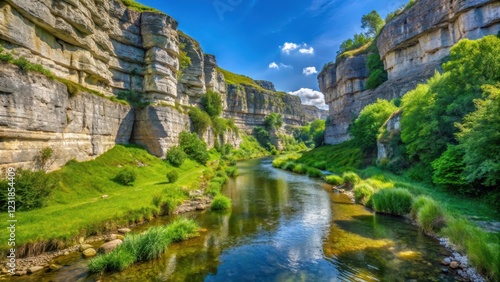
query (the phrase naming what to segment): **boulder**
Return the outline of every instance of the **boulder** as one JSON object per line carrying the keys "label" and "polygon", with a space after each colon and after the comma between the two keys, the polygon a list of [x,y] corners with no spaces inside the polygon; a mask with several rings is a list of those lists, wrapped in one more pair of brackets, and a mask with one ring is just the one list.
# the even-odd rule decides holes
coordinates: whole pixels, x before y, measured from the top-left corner
{"label": "boulder", "polygon": [[34,266],[29,268],[28,267],[27,273],[30,274],[37,272],[45,268],[42,266]]}
{"label": "boulder", "polygon": [[89,248],[85,250],[84,249],[83,253],[82,253],[85,258],[86,256],[86,258],[95,256],[97,254],[96,250],[92,248]]}
{"label": "boulder", "polygon": [[118,231],[119,233],[124,234],[131,232],[131,229],[127,228],[122,228],[118,229]]}
{"label": "boulder", "polygon": [[122,240],[118,239],[110,241],[106,243],[105,243],[99,247],[98,251],[101,253],[108,253],[112,251],[119,245],[123,242]]}
{"label": "boulder", "polygon": [[89,244],[81,244],[79,248],[80,252],[82,252],[88,249],[93,248],[93,246]]}
{"label": "boulder", "polygon": [[449,266],[449,267],[453,269],[457,269],[460,265],[461,264],[457,261],[452,261]]}

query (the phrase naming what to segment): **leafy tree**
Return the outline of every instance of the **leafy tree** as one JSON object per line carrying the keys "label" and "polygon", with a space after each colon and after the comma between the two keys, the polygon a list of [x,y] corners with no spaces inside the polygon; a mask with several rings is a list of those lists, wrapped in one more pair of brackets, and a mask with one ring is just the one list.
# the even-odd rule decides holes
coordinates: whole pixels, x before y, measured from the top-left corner
{"label": "leafy tree", "polygon": [[369,42],[370,42],[370,38],[368,38],[365,34],[359,33],[361,34],[356,34],[354,35],[354,39],[348,39],[342,42],[339,49],[339,53],[343,53],[352,50],[356,49],[363,46]]}
{"label": "leafy tree", "polygon": [[209,115],[205,112],[199,109],[200,108],[194,108],[194,107],[190,109],[189,114],[193,127],[194,131],[200,136],[202,136],[206,131],[211,124],[211,120]]}
{"label": "leafy tree", "polygon": [[180,167],[183,163],[185,159],[187,156],[182,149],[178,146],[173,146],[167,151],[166,160],[171,164],[176,167]]}
{"label": "leafy tree", "polygon": [[464,151],[465,174],[469,183],[476,181],[480,181],[484,186],[496,186],[498,190],[500,182],[500,87],[500,83],[495,86],[489,85],[484,85],[485,98],[476,100],[475,102],[477,109],[465,117],[463,123],[457,125],[460,131],[457,135],[461,147]]}
{"label": "leafy tree", "polygon": [[223,108],[221,95],[219,93],[211,91],[209,91],[204,95],[202,95],[201,99],[201,103],[206,113],[211,117],[219,117],[222,112]]}
{"label": "leafy tree", "polygon": [[464,170],[465,164],[463,158],[464,158],[464,154],[463,150],[459,147],[455,145],[448,145],[447,149],[439,158],[432,162],[433,174],[433,182],[446,188],[451,189],[456,189],[462,192],[467,192],[470,187],[464,175]]}
{"label": "leafy tree", "polygon": [[270,145],[271,137],[269,133],[265,128],[259,126],[255,126],[253,130],[253,134],[257,140],[261,145],[263,147],[267,149],[270,149],[268,145],[269,143]]}
{"label": "leafy tree", "polygon": [[205,164],[209,159],[209,155],[207,151],[207,146],[205,142],[198,137],[195,133],[191,133],[184,131],[179,134],[179,143],[182,150],[186,153],[188,157],[196,161],[201,164]]}
{"label": "leafy tree", "polygon": [[275,128],[279,129],[283,125],[282,114],[272,113],[271,114],[265,117],[264,122],[266,129],[271,130],[271,129]]}
{"label": "leafy tree", "polygon": [[376,142],[381,126],[386,122],[390,115],[394,113],[398,108],[393,103],[386,100],[378,99],[376,102],[365,107],[360,113],[358,117],[351,126],[349,130],[355,143],[363,150],[368,152],[374,150],[376,147]]}
{"label": "leafy tree", "polygon": [[373,10],[369,14],[363,15],[361,20],[362,24],[362,28],[367,29],[369,30],[366,33],[368,37],[374,37],[379,33],[383,26],[384,26],[385,22],[380,16],[377,11]]}

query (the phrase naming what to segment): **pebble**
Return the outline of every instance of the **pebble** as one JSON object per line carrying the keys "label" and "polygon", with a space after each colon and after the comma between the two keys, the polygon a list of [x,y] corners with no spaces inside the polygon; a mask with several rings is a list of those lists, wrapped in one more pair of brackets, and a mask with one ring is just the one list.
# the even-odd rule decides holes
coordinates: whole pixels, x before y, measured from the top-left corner
{"label": "pebble", "polygon": [[452,261],[449,266],[451,267],[449,268],[456,269],[460,266],[460,263],[457,261]]}
{"label": "pebble", "polygon": [[117,230],[119,231],[117,232],[124,234],[126,234],[132,231],[131,230],[130,228],[121,228]]}
{"label": "pebble", "polygon": [[83,251],[83,256],[86,257],[86,258],[95,256],[97,253],[95,249],[91,248],[88,248],[90,249],[85,249],[87,250]]}
{"label": "pebble", "polygon": [[30,274],[37,272],[45,268],[42,266],[34,266],[29,268],[28,267],[27,273]]}
{"label": "pebble", "polygon": [[88,249],[93,248],[93,246],[89,244],[82,244],[79,249],[81,253],[82,252],[83,252]]}
{"label": "pebble", "polygon": [[100,198],[105,199],[109,197],[109,195],[108,195],[102,195],[102,197]]}

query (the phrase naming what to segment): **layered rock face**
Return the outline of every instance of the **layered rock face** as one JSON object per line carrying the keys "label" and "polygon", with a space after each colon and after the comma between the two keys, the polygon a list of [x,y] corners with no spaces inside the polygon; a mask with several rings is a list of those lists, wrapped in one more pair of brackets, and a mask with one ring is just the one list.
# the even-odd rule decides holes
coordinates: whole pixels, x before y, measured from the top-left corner
{"label": "layered rock face", "polygon": [[500,29],[500,2],[496,1],[472,0],[448,1],[420,0],[415,5],[385,25],[377,41],[379,52],[388,73],[388,80],[376,89],[370,91],[365,88],[369,72],[366,66],[367,54],[356,55],[351,58],[340,59],[334,64],[328,65],[318,76],[319,85],[330,110],[331,123],[327,128],[325,134],[325,141],[329,144],[337,144],[349,139],[348,128],[351,123],[365,106],[379,99],[392,99],[401,97],[419,83],[424,82],[433,75],[448,55],[451,47],[462,38],[476,39],[489,34],[496,34]]}
{"label": "layered rock face", "polygon": [[84,161],[92,159],[110,149],[116,144],[126,144],[130,139],[134,117],[134,110],[130,107],[93,94],[86,93],[70,96],[65,85],[48,79],[44,76],[32,73],[26,74],[19,71],[17,67],[5,65],[0,68],[0,140],[0,169],[10,167],[36,167],[36,158],[44,148],[50,147],[53,151],[53,155],[44,169],[53,170],[63,165],[68,161],[73,159]]}
{"label": "layered rock face", "polygon": [[[43,148],[51,147],[58,155],[50,170],[59,167],[71,159],[88,160],[103,153],[118,143],[140,143],[156,156],[164,157],[168,148],[177,144],[180,132],[191,129],[191,123],[187,114],[186,106],[199,106],[200,97],[209,90],[220,93],[225,104],[223,116],[235,118],[237,125],[246,130],[256,125],[262,125],[265,115],[275,112],[283,114],[286,124],[301,125],[313,115],[318,116],[313,109],[304,110],[298,97],[276,92],[271,82],[261,81],[255,82],[263,88],[228,86],[223,74],[219,71],[215,57],[204,53],[198,42],[177,30],[177,22],[167,15],[155,12],[139,12],[129,9],[119,0],[6,0],[0,2],[0,44],[15,57],[25,57],[30,63],[40,64],[59,78],[65,79],[102,94],[104,98],[87,92],[71,96],[64,85],[41,75],[20,73],[17,68],[6,64],[0,65],[0,102],[4,105],[0,110],[0,130],[2,138],[0,145],[1,166],[11,164],[28,167],[34,167],[33,159]],[[134,109],[110,98],[132,92],[140,92],[151,105],[143,108]],[[223,142],[238,146],[241,140],[235,133],[227,132],[219,143]],[[210,130],[203,137],[209,146],[213,146],[217,138]],[[185,53],[192,63],[181,69],[180,60]]]}

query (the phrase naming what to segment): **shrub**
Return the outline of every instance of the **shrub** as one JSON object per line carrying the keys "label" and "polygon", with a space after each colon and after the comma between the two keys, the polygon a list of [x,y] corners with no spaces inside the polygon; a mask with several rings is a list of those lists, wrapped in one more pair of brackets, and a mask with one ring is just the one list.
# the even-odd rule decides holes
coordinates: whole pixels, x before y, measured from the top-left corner
{"label": "shrub", "polygon": [[0,61],[4,62],[5,63],[9,63],[13,61],[14,60],[13,56],[9,53],[4,53],[6,54],[1,53],[0,56]]}
{"label": "shrub", "polygon": [[179,134],[179,140],[180,146],[185,153],[192,159],[196,161],[201,164],[205,164],[209,159],[210,157],[207,151],[207,147],[206,143],[202,140],[198,138],[198,137],[195,133],[191,133],[184,131]]}
{"label": "shrub", "polygon": [[185,159],[187,156],[182,149],[178,146],[173,146],[175,147],[172,147],[167,151],[166,160],[171,164],[176,167],[180,167],[183,163]]}
{"label": "shrub", "polygon": [[205,194],[209,195],[214,197],[215,196],[219,194],[221,194],[220,193],[222,186],[220,183],[216,182],[210,182],[208,185],[208,187],[205,192]]}
{"label": "shrub", "polygon": [[[17,169],[15,177],[16,211],[27,211],[40,208],[44,206],[48,197],[49,197],[51,192],[56,186],[56,182],[53,176],[47,174],[43,171],[38,171],[34,172],[29,170]],[[8,194],[7,192],[10,187],[8,180],[0,180],[0,189],[5,192],[0,193],[0,205],[6,212],[8,204]]]}
{"label": "shrub", "polygon": [[325,177],[325,181],[329,184],[338,186],[344,184],[344,179],[341,177],[337,175],[329,175]]}
{"label": "shrub", "polygon": [[230,166],[225,169],[225,171],[229,176],[234,177],[238,175],[238,170],[236,166]]}
{"label": "shrub", "polygon": [[361,181],[361,179],[356,173],[352,172],[344,172],[342,175],[344,182],[345,183],[351,186],[351,187],[357,184]]}
{"label": "shrub", "polygon": [[306,174],[307,172],[307,166],[303,164],[299,163],[294,166],[293,171],[295,173],[302,174]]}
{"label": "shrub", "polygon": [[356,203],[359,203],[367,206],[371,206],[371,199],[374,192],[373,188],[370,186],[366,184],[359,184],[361,185],[356,185],[356,186],[353,191]]}
{"label": "shrub", "polygon": [[435,202],[433,200],[432,202],[428,202],[422,206],[419,210],[417,214],[417,223],[422,227],[425,232],[438,232],[445,224],[444,210]]}
{"label": "shrub", "polygon": [[136,106],[140,106],[143,102],[144,100],[144,96],[142,92],[129,90],[123,90],[118,92],[117,98],[128,102],[132,105]]}
{"label": "shrub", "polygon": [[166,176],[168,180],[170,183],[174,183],[178,180],[179,176],[179,174],[176,170],[172,170],[166,173],[168,174]]}
{"label": "shrub", "polygon": [[220,184],[221,185],[223,185],[227,180],[227,176],[216,176],[218,177],[214,177],[211,181],[212,182],[216,182]]}
{"label": "shrub", "polygon": [[219,93],[211,91],[208,91],[206,94],[201,96],[201,104],[203,107],[206,113],[211,117],[218,117],[222,112],[223,108],[222,103],[222,99]]}
{"label": "shrub", "polygon": [[189,112],[189,116],[193,126],[194,131],[200,136],[203,135],[211,124],[211,120],[209,115],[205,112],[199,109],[200,108],[193,108],[195,107],[191,108]]}
{"label": "shrub", "polygon": [[231,201],[228,197],[221,195],[217,195],[213,200],[211,207],[212,210],[226,210],[231,208]]}
{"label": "shrub", "polygon": [[127,186],[132,185],[136,178],[136,173],[133,169],[129,168],[122,168],[116,176],[115,175],[114,181],[120,184]]}
{"label": "shrub", "polygon": [[289,161],[287,162],[283,165],[282,169],[290,171],[293,171],[295,167],[295,163],[293,161]]}
{"label": "shrub", "polygon": [[320,178],[324,175],[323,174],[319,169],[311,167],[308,167],[307,170],[307,174],[309,177],[316,178]]}
{"label": "shrub", "polygon": [[266,129],[270,130],[274,128],[278,128],[279,130],[283,124],[283,122],[281,114],[273,113],[269,114],[271,115],[266,116],[264,120],[264,124]]}
{"label": "shrub", "polygon": [[389,213],[389,214],[402,215],[409,213],[412,207],[413,198],[412,194],[408,191],[399,187],[394,189],[382,189],[377,191],[372,197],[372,201],[373,207],[376,212]]}

